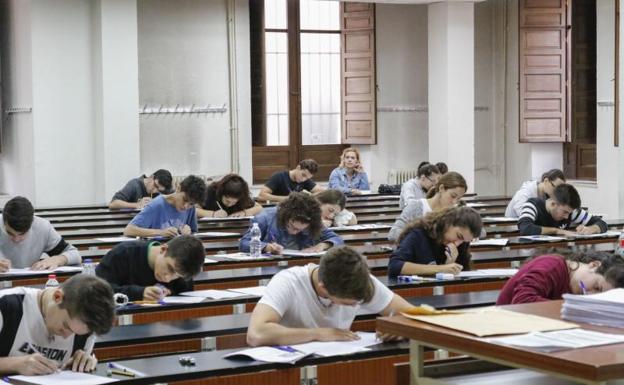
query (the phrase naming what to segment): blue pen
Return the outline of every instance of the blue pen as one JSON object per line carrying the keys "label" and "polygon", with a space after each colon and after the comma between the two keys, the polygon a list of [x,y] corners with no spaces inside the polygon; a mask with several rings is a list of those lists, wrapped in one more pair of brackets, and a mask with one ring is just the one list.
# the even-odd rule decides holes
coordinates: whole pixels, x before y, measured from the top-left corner
{"label": "blue pen", "polygon": [[579,281],[579,285],[582,291],[582,294],[585,295],[587,294],[587,292],[585,284],[584,285],[583,281]]}
{"label": "blue pen", "polygon": [[274,346],[274,348],[290,353],[296,353],[299,352],[295,349],[289,346]]}
{"label": "blue pen", "polygon": [[414,280],[411,276],[403,275],[399,275],[397,278],[398,281],[401,282],[413,282]]}

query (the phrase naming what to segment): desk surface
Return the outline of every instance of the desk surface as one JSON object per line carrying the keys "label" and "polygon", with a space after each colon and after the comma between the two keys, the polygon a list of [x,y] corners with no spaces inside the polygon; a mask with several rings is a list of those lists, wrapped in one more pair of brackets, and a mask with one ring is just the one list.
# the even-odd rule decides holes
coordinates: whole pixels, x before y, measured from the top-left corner
{"label": "desk surface", "polygon": [[[465,333],[410,319],[400,316],[378,318],[377,323],[377,329],[381,331],[404,336],[416,341],[426,346],[434,346],[484,359],[506,364],[516,367],[532,368],[563,376],[568,376],[587,381],[604,381],[617,378],[624,378],[624,344],[618,344],[580,349],[574,349],[552,353],[544,353],[522,348],[495,344]],[[505,306],[505,309],[557,319],[560,319],[560,312],[562,301],[549,301],[539,303]],[[619,334],[624,333],[621,329],[610,328],[581,324],[583,328]]]}

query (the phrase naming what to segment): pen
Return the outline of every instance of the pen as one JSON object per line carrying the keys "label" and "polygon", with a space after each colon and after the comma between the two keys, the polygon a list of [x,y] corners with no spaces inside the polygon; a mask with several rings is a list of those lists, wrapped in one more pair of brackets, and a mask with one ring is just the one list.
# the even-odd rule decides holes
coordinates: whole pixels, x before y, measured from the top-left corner
{"label": "pen", "polygon": [[115,369],[109,369],[110,373],[113,374],[121,375],[129,377],[135,377],[135,373],[123,370]]}
{"label": "pen", "polygon": [[584,285],[583,281],[579,281],[579,285],[582,291],[582,294],[585,295],[587,294],[587,292],[585,284]]}

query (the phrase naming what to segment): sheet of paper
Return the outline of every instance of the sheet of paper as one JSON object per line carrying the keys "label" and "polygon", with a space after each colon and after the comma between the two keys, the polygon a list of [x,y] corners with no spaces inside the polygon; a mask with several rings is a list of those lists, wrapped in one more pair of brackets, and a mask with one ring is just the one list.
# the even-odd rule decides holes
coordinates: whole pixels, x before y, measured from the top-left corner
{"label": "sheet of paper", "polygon": [[621,233],[618,231],[608,231],[604,233],[594,234],[576,234],[570,235],[574,238],[578,238],[582,239],[589,238],[593,238],[612,237],[619,236]]}
{"label": "sheet of paper", "polygon": [[291,345],[292,348],[307,354],[314,354],[325,357],[342,355],[346,355],[367,350],[366,347],[380,343],[376,338],[375,333],[367,332],[356,332],[360,336],[360,340],[350,341],[313,342],[295,345]]}
{"label": "sheet of paper", "polygon": [[28,376],[20,375],[10,376],[9,378],[13,380],[26,382],[31,384],[44,385],[94,385],[112,383],[120,380],[114,378],[98,376],[90,374],[68,371],[62,371],[47,375]]}
{"label": "sheet of paper", "polygon": [[259,347],[242,350],[222,356],[225,358],[233,358],[237,356],[246,356],[258,361],[278,363],[294,363],[308,355],[286,346],[276,346],[274,347]]}
{"label": "sheet of paper", "polygon": [[376,224],[372,223],[374,224],[367,224],[351,225],[332,227],[328,228],[331,230],[356,230],[377,229],[388,229],[392,227],[389,225],[380,224]]}
{"label": "sheet of paper", "polygon": [[517,273],[518,269],[513,269],[482,269],[471,271],[463,271],[456,275],[457,277],[466,278],[471,278],[494,277],[511,277]]}
{"label": "sheet of paper", "polygon": [[241,234],[240,233],[228,232],[197,232],[199,233],[195,233],[192,235],[198,236],[211,237],[215,238],[222,237],[241,236]]}
{"label": "sheet of paper", "polygon": [[284,255],[299,257],[308,257],[321,256],[325,254],[325,251],[321,252],[305,252],[300,250],[288,249],[284,249],[282,252],[283,256]]}
{"label": "sheet of paper", "polygon": [[204,264],[207,264],[218,263],[218,261],[210,259],[211,258],[206,257],[204,260]]}
{"label": "sheet of paper", "polygon": [[491,222],[517,222],[518,220],[518,218],[508,217],[501,217],[490,216],[486,217],[483,217],[482,220],[484,223]]}
{"label": "sheet of paper", "polygon": [[624,335],[620,334],[613,334],[575,328],[575,329],[564,330],[548,332],[539,332],[505,337],[489,338],[488,341],[501,344],[535,348],[581,348],[620,343],[624,343]]}
{"label": "sheet of paper", "polygon": [[233,221],[240,221],[249,220],[254,217],[252,216],[247,216],[243,217],[230,217],[220,218],[206,217],[198,219],[198,221],[207,222],[212,222]]}
{"label": "sheet of paper", "polygon": [[263,255],[258,258],[255,258],[251,257],[248,253],[244,253],[240,252],[239,253],[219,254],[215,256],[219,257],[232,260],[241,261],[249,261],[256,260],[269,259],[272,257],[264,255]]}
{"label": "sheet of paper", "polygon": [[202,299],[207,298],[218,299],[233,298],[240,297],[244,295],[243,293],[235,292],[224,290],[218,290],[209,289],[205,290],[189,291],[180,293],[180,295],[188,297],[194,297]]}
{"label": "sheet of paper", "polygon": [[1,275],[46,275],[50,274],[55,272],[51,270],[33,270],[29,268],[10,268],[7,272],[1,273],[0,274]]}
{"label": "sheet of paper", "polygon": [[171,304],[181,304],[198,303],[203,301],[205,299],[202,297],[180,296],[167,296],[163,298],[160,300],[164,303]]}
{"label": "sheet of paper", "polygon": [[228,291],[231,291],[237,293],[241,293],[249,295],[259,296],[260,297],[264,295],[264,292],[266,288],[266,286],[256,286],[254,287],[238,288],[232,289],[228,289]]}
{"label": "sheet of paper", "polygon": [[58,267],[53,271],[58,272],[80,272],[84,269],[83,268],[82,266],[62,266]]}
{"label": "sheet of paper", "polygon": [[121,236],[119,237],[110,237],[96,238],[96,240],[103,242],[120,242],[137,240],[136,238]]}
{"label": "sheet of paper", "polygon": [[578,327],[578,325],[571,323],[543,317],[504,310],[499,308],[488,307],[480,310],[455,314],[430,316],[408,315],[403,316],[421,321],[475,335],[480,337],[510,334],[519,334],[542,331],[547,331],[569,329]]}
{"label": "sheet of paper", "polygon": [[503,246],[507,245],[509,239],[505,238],[492,238],[490,239],[481,239],[475,240],[470,243],[471,246]]}
{"label": "sheet of paper", "polygon": [[566,238],[564,237],[545,235],[529,235],[527,236],[520,236],[519,239],[522,239],[534,241],[545,241],[552,242],[566,240]]}

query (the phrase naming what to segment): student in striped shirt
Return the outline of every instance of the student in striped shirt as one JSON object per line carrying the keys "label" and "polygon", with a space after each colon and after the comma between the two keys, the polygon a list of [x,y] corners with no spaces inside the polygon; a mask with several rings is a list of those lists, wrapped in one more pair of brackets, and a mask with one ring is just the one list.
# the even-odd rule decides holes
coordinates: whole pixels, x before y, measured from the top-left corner
{"label": "student in striped shirt", "polygon": [[541,198],[530,198],[523,206],[518,222],[520,233],[524,235],[562,235],[567,236],[577,234],[594,234],[607,232],[607,225],[600,217],[592,216],[585,210],[581,208],[581,200],[577,191],[572,185],[562,184],[553,189],[553,195],[547,199]]}

